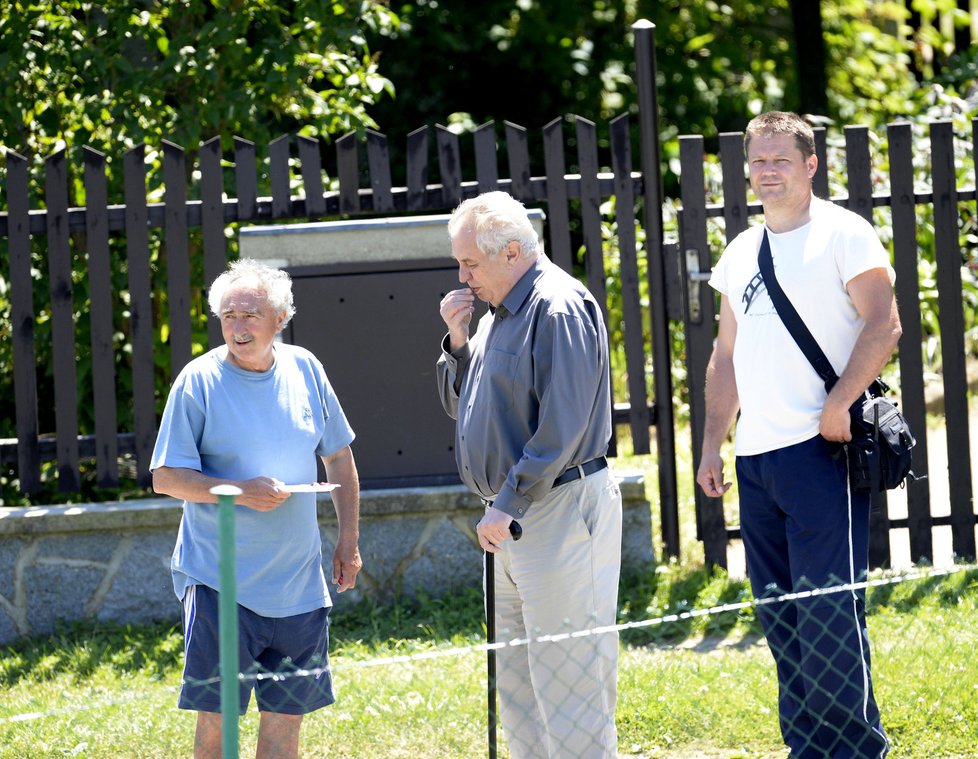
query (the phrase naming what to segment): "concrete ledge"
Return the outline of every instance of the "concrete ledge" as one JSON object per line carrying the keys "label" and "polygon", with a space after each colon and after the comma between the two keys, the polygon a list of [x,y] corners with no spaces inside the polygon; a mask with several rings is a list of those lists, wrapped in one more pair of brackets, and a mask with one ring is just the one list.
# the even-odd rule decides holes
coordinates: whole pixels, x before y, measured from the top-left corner
{"label": "concrete ledge", "polygon": [[[430,215],[242,227],[239,232],[240,256],[262,260],[271,265],[286,268],[333,262],[389,262],[431,258],[443,256],[450,261],[450,245],[447,229],[449,214]],[[528,215],[542,241],[544,214],[540,209],[528,209]]]}
{"label": "concrete ledge", "polygon": [[[178,621],[181,610],[172,590],[169,563],[183,504],[169,497],[142,500],[0,510],[0,645],[22,636],[52,633],[59,622],[86,618],[139,624],[157,619]],[[362,491],[361,496],[361,552],[365,563],[356,590],[333,596],[337,609],[368,597],[384,602],[422,592],[438,598],[464,587],[481,587],[482,562],[474,528],[484,506],[462,485]],[[642,474],[617,472],[623,498],[623,572],[644,569],[653,561],[650,507]],[[336,521],[331,499],[324,493],[317,502],[327,575],[331,572],[331,558],[336,539]]]}

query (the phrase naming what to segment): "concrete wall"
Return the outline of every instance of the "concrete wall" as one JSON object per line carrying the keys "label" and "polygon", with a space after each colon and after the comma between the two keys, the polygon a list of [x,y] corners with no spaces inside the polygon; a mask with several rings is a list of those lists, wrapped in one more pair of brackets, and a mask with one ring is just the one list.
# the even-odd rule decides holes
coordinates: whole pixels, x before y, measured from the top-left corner
{"label": "concrete wall", "polygon": [[[126,623],[141,623],[161,619],[178,621],[180,609],[170,581],[169,560],[182,510],[181,502],[166,498],[109,503],[12,509],[0,509],[0,644],[25,636],[51,633],[59,622],[89,618]],[[338,609],[368,596],[383,602],[422,591],[437,598],[459,587],[481,584],[482,561],[473,529],[484,507],[462,486],[363,491],[361,495],[361,549],[364,565],[355,590],[333,597]],[[642,475],[619,473],[624,504],[623,571],[645,569],[653,560],[650,508]],[[328,494],[318,501],[327,577],[331,575],[331,556],[336,534],[335,514]]]}

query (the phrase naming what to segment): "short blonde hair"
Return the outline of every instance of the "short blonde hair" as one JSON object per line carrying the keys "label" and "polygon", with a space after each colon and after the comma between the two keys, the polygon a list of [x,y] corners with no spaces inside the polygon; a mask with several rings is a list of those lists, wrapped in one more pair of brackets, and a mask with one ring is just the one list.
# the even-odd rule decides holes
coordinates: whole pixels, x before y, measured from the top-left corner
{"label": "short blonde hair", "polygon": [[797,146],[806,159],[816,153],[815,146],[814,133],[810,125],[798,115],[790,112],[770,111],[757,116],[749,122],[745,131],[744,148],[745,154],[748,152],[751,140],[756,136],[771,135],[789,135],[794,137]]}

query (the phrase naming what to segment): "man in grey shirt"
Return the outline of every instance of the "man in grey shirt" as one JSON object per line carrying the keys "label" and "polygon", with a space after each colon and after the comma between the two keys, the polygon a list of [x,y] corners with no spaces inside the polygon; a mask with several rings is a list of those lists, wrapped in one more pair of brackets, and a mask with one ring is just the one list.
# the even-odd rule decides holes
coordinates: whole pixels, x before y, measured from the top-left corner
{"label": "man in grey shirt", "polygon": [[[463,202],[451,216],[448,229],[463,288],[447,293],[439,309],[448,329],[437,366],[440,395],[445,411],[456,420],[456,459],[463,482],[486,502],[486,513],[476,528],[481,547],[498,557],[495,582],[496,628],[511,638],[532,638],[528,645],[508,646],[498,650],[501,720],[513,759],[565,757],[607,759],[617,756],[615,719],[618,637],[615,631],[548,642],[531,640],[548,635],[615,625],[621,542],[621,495],[605,459],[612,430],[607,334],[600,307],[587,289],[547,259],[523,205],[504,192],[491,192]],[[476,298],[490,304],[474,335],[469,334]],[[512,519],[518,519],[525,535],[519,543],[508,540]]]}

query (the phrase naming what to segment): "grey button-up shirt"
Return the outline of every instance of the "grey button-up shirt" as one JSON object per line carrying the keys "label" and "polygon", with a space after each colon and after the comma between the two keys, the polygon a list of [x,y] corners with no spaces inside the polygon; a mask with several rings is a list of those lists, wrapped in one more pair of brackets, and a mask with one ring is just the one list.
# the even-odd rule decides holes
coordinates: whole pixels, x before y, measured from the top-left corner
{"label": "grey button-up shirt", "polygon": [[479,322],[475,335],[456,353],[449,353],[446,335],[436,369],[441,400],[446,412],[456,420],[456,459],[462,481],[479,496],[494,500],[494,505],[516,519],[527,512],[534,502],[548,495],[556,478],[569,468],[606,454],[612,431],[608,339],[601,311],[591,292],[541,254],[497,308],[491,309]]}

